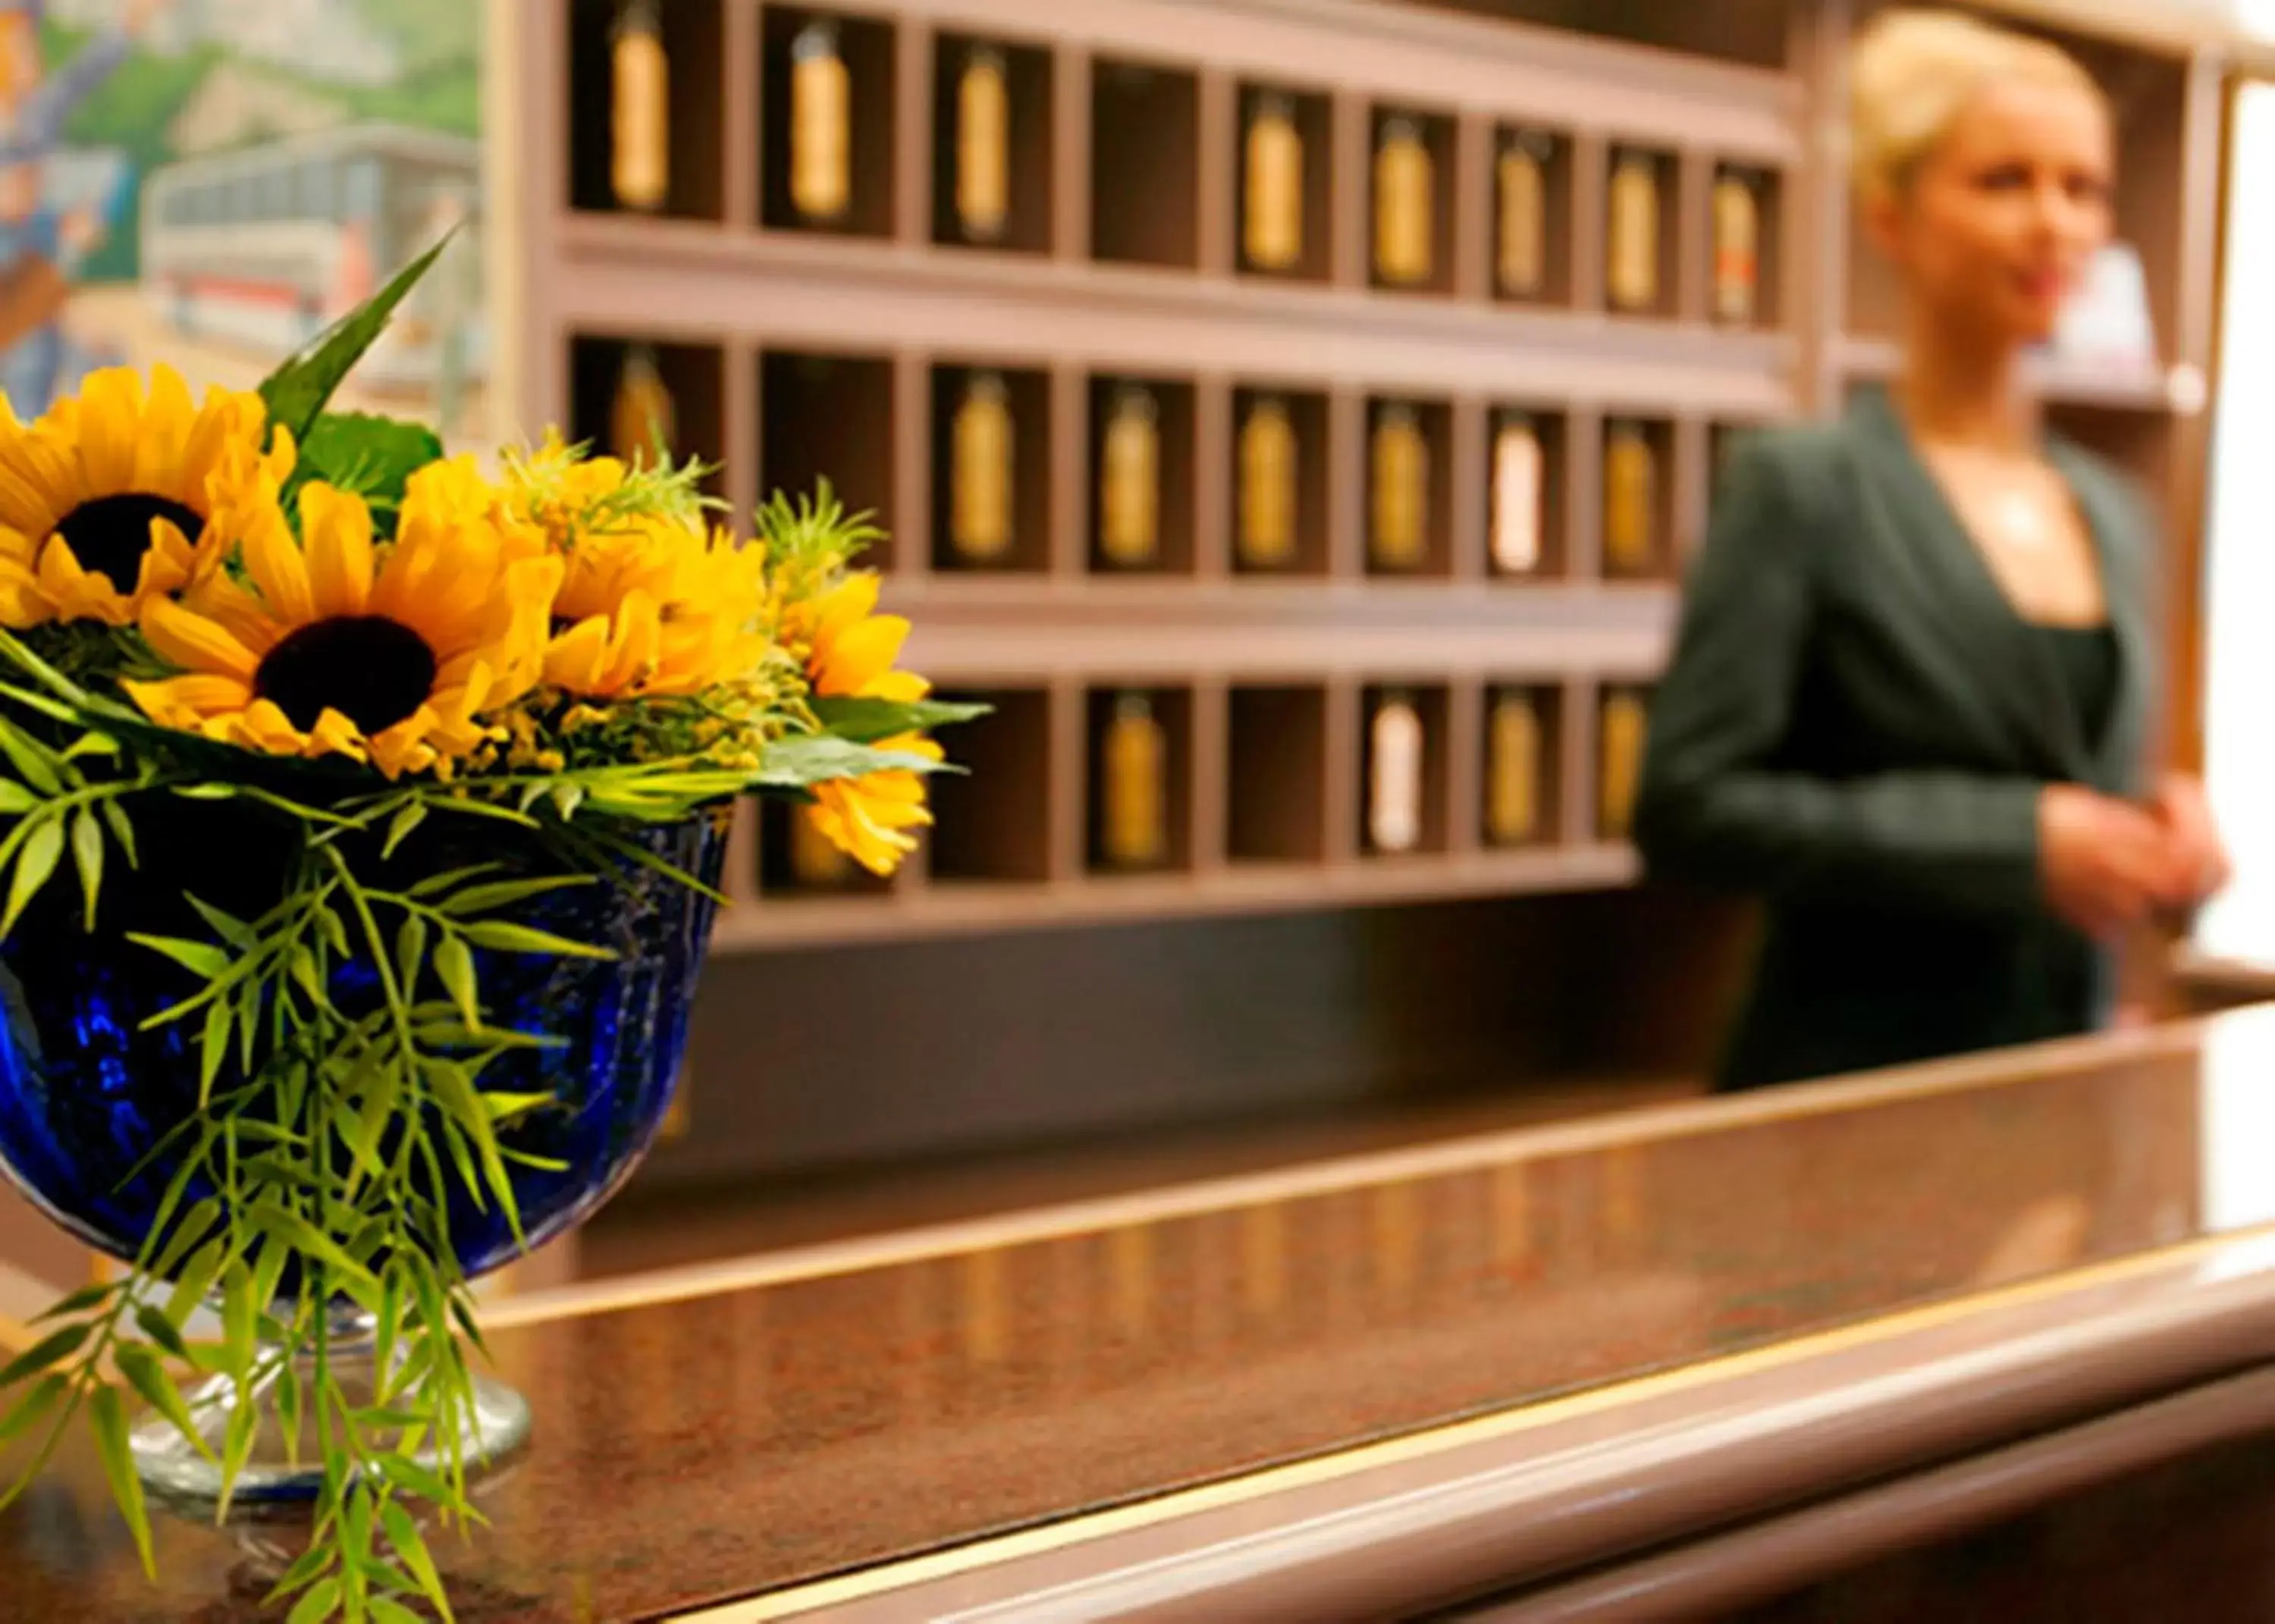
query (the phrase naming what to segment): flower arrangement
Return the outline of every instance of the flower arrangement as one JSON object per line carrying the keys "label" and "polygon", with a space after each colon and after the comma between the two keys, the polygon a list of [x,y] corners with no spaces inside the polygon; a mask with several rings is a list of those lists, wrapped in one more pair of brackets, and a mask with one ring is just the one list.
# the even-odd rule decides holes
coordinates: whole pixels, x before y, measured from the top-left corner
{"label": "flower arrangement", "polygon": [[[820,833],[873,872],[890,872],[926,821],[925,778],[943,766],[930,730],[978,712],[928,700],[923,679],[896,668],[907,623],[876,612],[877,579],[850,566],[876,533],[829,496],[771,502],[745,546],[716,524],[697,466],[596,457],[553,438],[483,469],[413,423],[325,408],[439,247],[252,394],[192,395],[172,373],[103,372],[34,424],[0,419],[0,949],[11,973],[8,1031],[0,1039],[0,1171],[132,1270],[57,1303],[37,1343],[0,1372],[0,1445],[20,1439],[36,1475],[74,1417],[85,1417],[147,1567],[154,1560],[140,1439],[155,1424],[205,1462],[225,1513],[265,1428],[310,1454],[310,1543],[277,1582],[294,1619],[410,1619],[409,1598],[450,1611],[421,1521],[472,1522],[480,1338],[471,1278],[603,1199],[653,1133],[676,1051],[720,858],[722,808],[745,793],[797,797]],[[615,1077],[643,1066],[634,1108],[601,1115],[557,1081],[604,1049]],[[79,1165],[61,1067],[109,1099],[99,1181]],[[44,957],[72,967],[72,1032],[26,1031]],[[624,893],[642,923],[616,929],[593,893]],[[612,958],[611,981],[572,978]]]}

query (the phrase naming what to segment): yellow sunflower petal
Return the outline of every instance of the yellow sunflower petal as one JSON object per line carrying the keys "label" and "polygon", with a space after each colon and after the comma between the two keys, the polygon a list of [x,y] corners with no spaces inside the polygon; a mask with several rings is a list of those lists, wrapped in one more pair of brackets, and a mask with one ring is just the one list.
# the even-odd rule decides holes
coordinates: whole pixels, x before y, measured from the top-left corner
{"label": "yellow sunflower petal", "polygon": [[[274,616],[295,625],[314,618],[317,612],[306,558],[292,537],[281,511],[263,510],[246,529],[241,543],[243,563],[248,576]],[[300,494],[303,504],[314,501],[321,511],[330,495],[345,502],[359,501],[317,482],[309,484]]]}
{"label": "yellow sunflower petal", "polygon": [[373,518],[367,502],[321,484],[312,484],[302,493],[301,504],[306,573],[314,614],[321,616],[359,616],[365,612],[373,584],[374,560]]}
{"label": "yellow sunflower petal", "polygon": [[170,663],[186,670],[228,676],[250,683],[256,675],[258,662],[253,654],[223,626],[169,600],[160,597],[145,605],[140,621],[143,636],[155,653]]}

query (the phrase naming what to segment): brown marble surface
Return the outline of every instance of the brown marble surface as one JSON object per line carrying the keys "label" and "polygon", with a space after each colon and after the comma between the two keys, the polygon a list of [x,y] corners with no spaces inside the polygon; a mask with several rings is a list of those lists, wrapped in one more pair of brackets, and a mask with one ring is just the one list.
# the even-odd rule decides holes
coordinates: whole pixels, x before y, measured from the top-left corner
{"label": "brown marble surface", "polygon": [[[2190,1031],[2121,1038],[1951,1068],[1496,1137],[1179,1196],[1172,1215],[1036,1227],[1034,1237],[525,1326],[495,1336],[502,1367],[535,1405],[539,1435],[525,1458],[486,1492],[494,1529],[447,1555],[469,1623],[647,1619],[877,1563],[2004,1284],[2275,1220],[2275,1016],[2248,1011]],[[146,1584],[82,1455],[0,1520],[0,1620],[9,1624],[228,1624],[259,1614],[230,1587],[236,1547],[210,1530],[167,1528],[160,1587]]]}

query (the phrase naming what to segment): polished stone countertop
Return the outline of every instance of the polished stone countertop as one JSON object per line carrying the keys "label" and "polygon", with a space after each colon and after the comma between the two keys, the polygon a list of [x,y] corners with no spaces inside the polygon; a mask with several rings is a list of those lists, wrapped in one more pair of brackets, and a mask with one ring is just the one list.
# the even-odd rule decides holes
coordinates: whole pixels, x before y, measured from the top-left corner
{"label": "polished stone countertop", "polygon": [[[535,1442],[482,1496],[495,1526],[469,1545],[442,1547],[468,1624],[654,1619],[753,1597],[1544,1401],[2275,1221],[2275,1013],[2246,1012],[2176,1028],[1346,1160],[507,1304],[493,1339],[500,1366],[535,1406]],[[238,1548],[213,1530],[174,1524],[162,1532],[162,1583],[147,1584],[85,1454],[72,1454],[0,1522],[0,1620],[8,1624],[228,1624],[261,1616],[231,1582]]]}

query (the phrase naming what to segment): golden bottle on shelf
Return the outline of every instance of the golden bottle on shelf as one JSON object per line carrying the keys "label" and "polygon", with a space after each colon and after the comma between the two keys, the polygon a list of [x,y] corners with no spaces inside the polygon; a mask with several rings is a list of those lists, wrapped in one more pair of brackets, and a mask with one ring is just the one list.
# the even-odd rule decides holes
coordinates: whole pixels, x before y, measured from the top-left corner
{"label": "golden bottle on shelf", "polygon": [[1429,449],[1416,412],[1407,405],[1394,404],[1380,409],[1372,434],[1370,552],[1373,567],[1385,571],[1405,571],[1420,568],[1425,558],[1429,515]]}
{"label": "golden bottle on shelf", "polygon": [[1244,139],[1244,202],[1243,241],[1245,261],[1251,268],[1279,273],[1295,268],[1302,257],[1304,231],[1303,150],[1293,103],[1286,95],[1266,92],[1256,98]]}
{"label": "golden bottle on shelf", "polygon": [[1239,510],[1236,546],[1239,564],[1248,570],[1266,570],[1285,568],[1294,561],[1296,543],[1297,450],[1295,433],[1285,400],[1272,394],[1254,398],[1239,432]]}
{"label": "golden bottle on shelf", "polygon": [[1133,382],[1115,389],[1102,436],[1100,499],[1100,549],[1107,563],[1120,569],[1145,569],[1157,564],[1160,552],[1160,436],[1158,407],[1149,389]]}
{"label": "golden bottle on shelf", "polygon": [[1411,286],[1427,283],[1433,274],[1435,181],[1433,162],[1418,124],[1407,117],[1392,117],[1384,124],[1374,162],[1374,261],[1378,277],[1387,284]]}
{"label": "golden bottle on shelf", "polygon": [[1165,736],[1146,695],[1129,692],[1117,698],[1101,742],[1101,852],[1109,867],[1133,869],[1156,866],[1167,857],[1168,838],[1166,788],[1167,749]]}
{"label": "golden bottle on shelf", "polygon": [[849,72],[840,52],[837,25],[826,18],[811,23],[792,40],[790,94],[789,179],[791,205],[804,220],[819,223],[833,223],[843,217],[851,201],[851,94]]}
{"label": "golden bottle on shelf", "polygon": [[1606,840],[1623,840],[1629,835],[1644,752],[1647,712],[1644,697],[1631,690],[1614,690],[1603,700],[1601,721],[1600,831]]}
{"label": "golden bottle on shelf", "polygon": [[949,481],[949,545],[954,556],[967,563],[982,564],[1000,562],[1013,546],[1014,432],[1008,392],[1001,374],[984,371],[971,374],[955,414],[951,432]]}
{"label": "golden bottle on shelf", "polygon": [[1608,291],[1614,307],[1629,312],[1654,311],[1660,300],[1660,180],[1658,163],[1645,155],[1633,151],[1622,153],[1615,162],[1609,185]]}
{"label": "golden bottle on shelf", "polygon": [[665,207],[669,190],[669,66],[662,34],[659,0],[624,0],[616,13],[610,42],[611,94],[610,185],[616,204],[628,210],[651,213]]}
{"label": "golden bottle on shelf", "polygon": [[1001,240],[1009,213],[1009,141],[1010,108],[1006,61],[1000,50],[981,44],[968,50],[958,81],[956,97],[955,202],[958,228],[967,241],[986,244]]}
{"label": "golden bottle on shelf", "polygon": [[1495,165],[1498,212],[1495,266],[1497,289],[1506,298],[1534,300],[1544,296],[1547,273],[1547,142],[1532,132],[1515,132],[1504,140]]}
{"label": "golden bottle on shelf", "polygon": [[1739,170],[1724,170],[1717,178],[1713,196],[1714,249],[1713,295],[1716,320],[1729,326],[1750,326],[1757,318],[1759,292],[1759,198],[1752,181]]}
{"label": "golden bottle on shelf", "polygon": [[650,345],[636,344],[628,347],[610,411],[610,450],[624,462],[648,464],[672,457],[676,440],[676,405],[661,376],[657,353]]}
{"label": "golden bottle on shelf", "polygon": [[1500,417],[1493,447],[1491,550],[1496,570],[1507,575],[1528,575],[1540,567],[1543,525],[1544,458],[1539,434],[1531,418],[1523,412],[1509,412]]}
{"label": "golden bottle on shelf", "polygon": [[1488,724],[1486,835],[1492,844],[1507,847],[1523,845],[1538,839],[1541,827],[1541,796],[1542,736],[1536,697],[1530,692],[1511,690],[1495,699]]}
{"label": "golden bottle on shelf", "polygon": [[1605,455],[1604,563],[1609,572],[1631,575],[1649,572],[1655,562],[1659,481],[1658,457],[1646,429],[1636,422],[1620,420],[1608,425]]}
{"label": "golden bottle on shelf", "polygon": [[1419,845],[1422,831],[1425,729],[1411,698],[1395,691],[1382,697],[1371,721],[1367,823],[1370,843],[1378,851],[1394,854],[1410,852]]}

